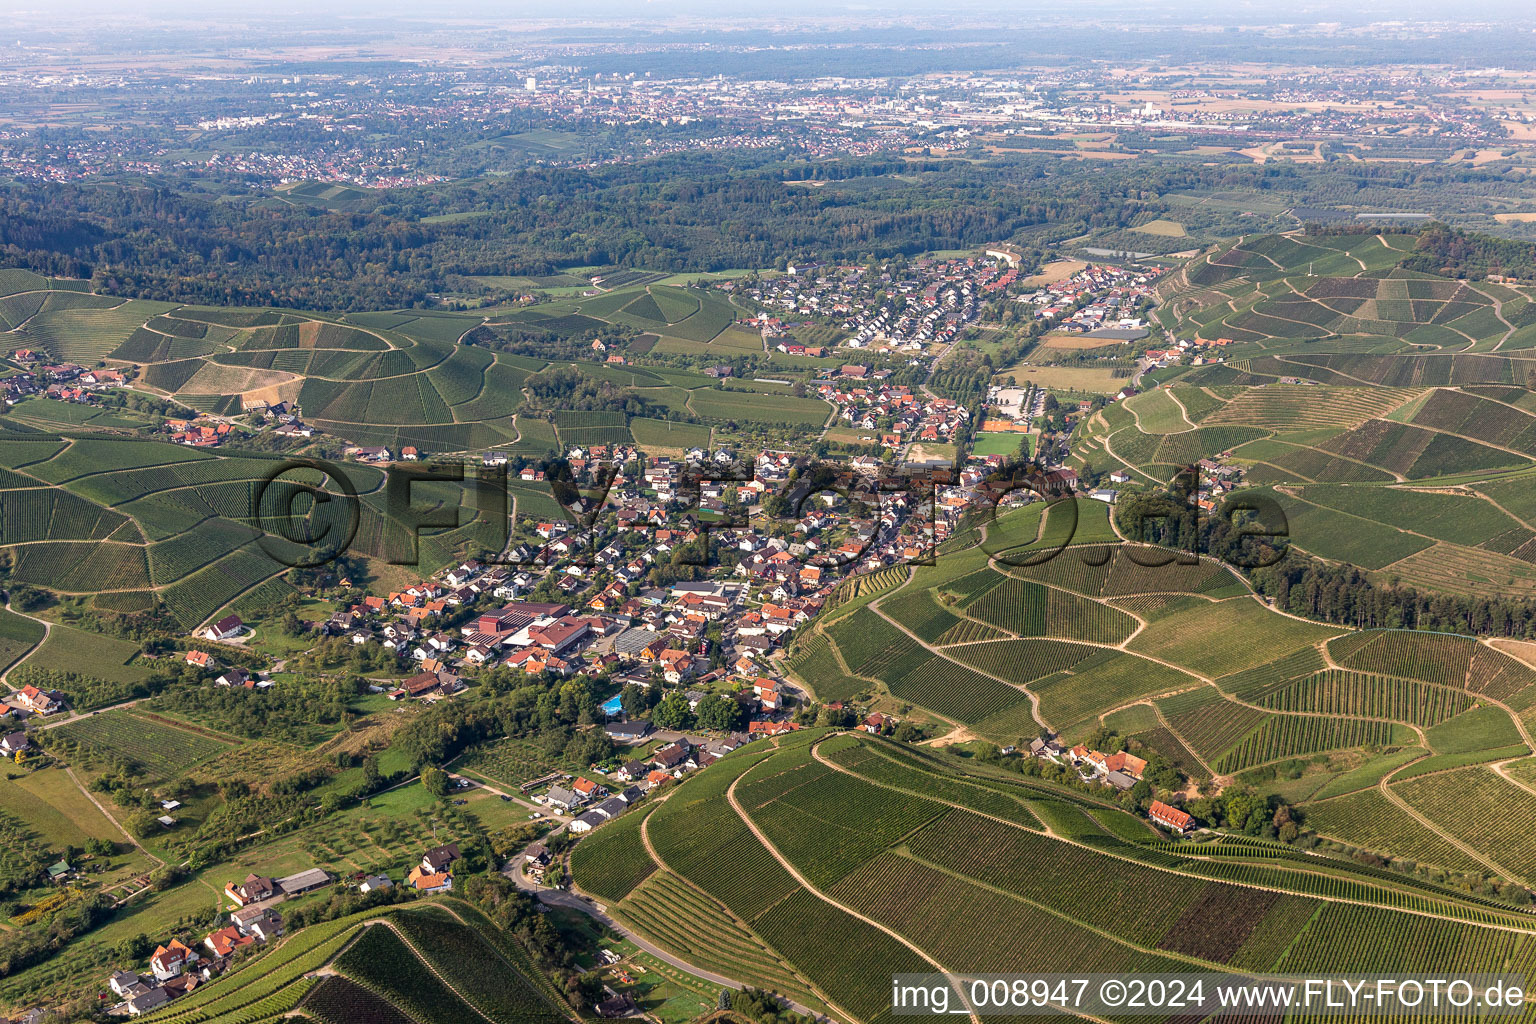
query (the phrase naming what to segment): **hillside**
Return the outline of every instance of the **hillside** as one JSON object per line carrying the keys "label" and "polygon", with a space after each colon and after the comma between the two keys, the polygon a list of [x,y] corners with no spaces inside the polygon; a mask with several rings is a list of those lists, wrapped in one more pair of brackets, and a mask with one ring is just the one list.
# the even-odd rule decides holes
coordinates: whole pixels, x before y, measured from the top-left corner
{"label": "hillside", "polygon": [[894,713],[919,706],[962,736],[1022,747],[1044,726],[1071,744],[1111,730],[1136,747],[1155,752],[1191,778],[1254,783],[1301,806],[1323,835],[1379,853],[1536,883],[1536,862],[1505,827],[1470,828],[1477,816],[1516,806],[1536,811],[1536,798],[1525,777],[1536,724],[1536,674],[1523,643],[1500,649],[1469,637],[1406,631],[1353,631],[1283,615],[1256,598],[1231,570],[1208,560],[1192,565],[1167,564],[1166,552],[1122,543],[1091,543],[1094,525],[1081,520],[1075,543],[1030,565],[1054,549],[1050,512],[1043,525],[1038,504],[1002,516],[945,547],[935,565],[880,573],[826,613],[793,646],[788,666],[824,701],[873,698]]}
{"label": "hillside", "polygon": [[1318,859],[1264,841],[1233,839],[1173,844],[1160,839],[1145,823],[1108,804],[863,734],[810,731],[779,740],[777,749],[753,749],[732,755],[684,784],[638,827],[608,834],[600,852],[575,861],[577,884],[601,898],[613,913],[667,949],[688,949],[688,927],[647,913],[659,884],[691,905],[724,908],[735,942],[753,945],[756,958],[819,995],[840,1019],[868,1022],[890,1017],[888,976],[902,972],[1273,970],[1388,973],[1430,970],[1531,969],[1536,921],[1342,860]]}
{"label": "hillside", "polygon": [[477,909],[460,900],[448,898],[406,907],[380,908],[309,927],[290,936],[255,961],[142,1018],[166,1024],[255,1024],[294,1019],[322,1024],[351,1024],[362,1020],[390,1024],[550,1024],[577,1019],[568,1006],[557,1005],[546,981],[533,975],[511,937],[497,930]]}
{"label": "hillside", "polygon": [[[183,306],[93,295],[74,282],[0,270],[0,317],[9,328],[3,349],[87,367],[104,366],[129,375],[128,397],[86,404],[24,397],[0,419],[0,548],[14,564],[12,579],[68,595],[86,595],[103,612],[139,612],[162,606],[185,629],[224,612],[269,608],[293,591],[281,577],[299,552],[251,513],[253,496],[279,468],[280,453],[341,460],[348,446],[416,447],[424,454],[464,460],[491,449],[508,460],[539,460],[574,445],[634,444],[651,453],[680,454],[690,448],[813,439],[826,425],[832,408],[819,399],[794,396],[784,382],[720,381],[686,368],[657,369],[608,363],[589,339],[600,333],[615,348],[726,362],[748,353],[789,371],[837,363],[771,351],[757,334],[732,325],[740,311],[717,292],[662,284],[663,275],[629,271],[610,275],[600,295],[578,277],[561,287],[571,298],[483,314],[384,312],[334,316],[269,309]],[[505,537],[461,488],[429,485],[416,493],[458,506],[455,528],[427,530],[419,547],[424,572],[499,546]],[[365,464],[345,470],[362,503],[347,550],[372,568],[409,559],[409,538],[386,522],[382,472]],[[217,448],[172,445],[166,419],[185,409],[227,421],[280,402],[296,408],[314,437],[284,442],[240,418]],[[546,487],[512,481],[509,508],[515,523],[570,518]],[[323,518],[346,510],[336,501],[316,512],[314,532],[344,534],[351,523]],[[288,507],[291,486],[263,494],[263,517]],[[335,481],[300,475],[284,479],[337,489]],[[519,417],[533,380],[539,409]],[[573,390],[594,397],[595,407],[572,407]]]}
{"label": "hillside", "polygon": [[1459,280],[1415,270],[1458,239],[1475,252],[1482,237],[1431,232],[1424,237],[1388,234],[1292,234],[1243,238],[1202,255],[1160,282],[1159,324],[1177,338],[1200,344],[1203,366],[1186,363],[1154,369],[1140,381],[1148,391],[1082,418],[1073,434],[1073,462],[1101,473],[1120,470],[1142,485],[1166,481],[1183,465],[1209,458],[1241,470],[1243,482],[1265,487],[1285,512],[1292,544],[1320,559],[1357,566],[1379,582],[1399,581],[1428,593],[1495,600],[1536,598],[1536,510],[1523,496],[1536,465],[1536,400],[1527,387],[1536,370],[1531,288],[1483,279]]}

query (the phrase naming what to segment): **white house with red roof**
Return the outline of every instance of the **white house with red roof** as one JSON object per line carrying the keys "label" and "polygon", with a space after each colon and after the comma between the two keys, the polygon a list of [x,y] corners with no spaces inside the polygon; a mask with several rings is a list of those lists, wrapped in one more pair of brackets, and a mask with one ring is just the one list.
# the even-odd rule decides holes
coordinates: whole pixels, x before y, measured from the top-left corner
{"label": "white house with red roof", "polygon": [[1155,799],[1149,809],[1149,817],[1155,823],[1177,834],[1182,835],[1192,828],[1195,820],[1187,813]]}
{"label": "white house with red roof", "polygon": [[239,636],[244,628],[243,622],[238,615],[231,614],[206,628],[203,633],[204,637],[213,641],[225,641]]}

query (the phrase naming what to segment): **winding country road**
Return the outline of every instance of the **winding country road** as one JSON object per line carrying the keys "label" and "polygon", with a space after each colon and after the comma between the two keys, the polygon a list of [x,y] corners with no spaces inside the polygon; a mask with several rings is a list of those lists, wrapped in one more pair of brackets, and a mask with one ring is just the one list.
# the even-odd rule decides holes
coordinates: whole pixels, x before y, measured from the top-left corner
{"label": "winding country road", "polygon": [[[549,888],[530,881],[524,874],[523,867],[527,855],[526,850],[509,863],[502,873],[511,880],[518,889],[533,895],[546,906],[566,908],[580,912],[622,936],[642,950],[675,968],[712,983],[735,990],[743,990],[746,986],[741,982],[691,964],[674,955],[620,923],[606,913],[606,908],[587,897],[567,890]],[[820,1020],[828,1020],[822,1012],[789,1000],[785,1000],[795,1012]]]}
{"label": "winding country road", "polygon": [[[740,982],[688,963],[646,939],[609,916],[601,906],[588,898],[572,892],[542,887],[529,882],[522,874],[523,855],[519,855],[504,872],[518,888],[533,895],[546,906],[566,908],[582,913],[615,932],[648,954],[688,974],[732,990],[743,990],[746,986]],[[827,1019],[823,1013],[789,1000],[788,1004],[795,1012],[820,1020]]]}
{"label": "winding country road", "polygon": [[4,598],[4,609],[18,616],[41,624],[44,629],[43,637],[39,641],[26,651],[0,675],[0,684],[9,685],[8,680],[9,674],[26,661],[29,657],[37,652],[47,642],[53,625],[47,621],[21,612],[11,607],[9,593],[5,593]]}

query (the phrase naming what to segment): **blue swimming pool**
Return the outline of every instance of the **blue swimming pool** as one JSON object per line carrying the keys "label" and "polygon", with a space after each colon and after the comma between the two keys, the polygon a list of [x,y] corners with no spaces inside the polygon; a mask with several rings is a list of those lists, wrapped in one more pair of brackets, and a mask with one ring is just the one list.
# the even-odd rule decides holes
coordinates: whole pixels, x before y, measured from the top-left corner
{"label": "blue swimming pool", "polygon": [[615,715],[621,713],[622,708],[621,695],[616,695],[600,705],[602,711],[608,715]]}

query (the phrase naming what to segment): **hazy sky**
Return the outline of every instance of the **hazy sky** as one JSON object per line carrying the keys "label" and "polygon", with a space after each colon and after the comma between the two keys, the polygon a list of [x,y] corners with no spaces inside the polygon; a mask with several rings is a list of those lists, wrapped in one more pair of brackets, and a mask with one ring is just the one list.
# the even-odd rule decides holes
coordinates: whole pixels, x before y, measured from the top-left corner
{"label": "hazy sky", "polygon": [[[719,19],[724,25],[740,18],[745,5],[736,0],[561,0],[454,0],[426,5],[408,0],[251,0],[51,0],[47,3],[0,0],[0,14],[30,22],[46,17],[61,26],[84,19],[233,17],[255,21],[280,21],[286,18],[311,23],[318,17],[335,16],[366,21],[405,17],[450,20],[464,17],[499,21],[612,18],[628,21],[662,21],[678,17]],[[1134,18],[1138,11],[1159,22],[1181,14],[1195,20],[1310,23],[1339,21],[1412,20],[1482,21],[1510,17],[1523,21],[1532,19],[1531,5],[1523,0],[1367,0],[1343,5],[1334,0],[1255,0],[1135,3],[1130,0],[1064,0],[1052,3],[1010,3],[1003,0],[948,0],[938,8],[928,0],[771,0],[750,5],[751,18],[888,18],[894,16],[995,15],[1002,23],[1035,16],[1069,18],[1076,14],[1122,13]]]}

